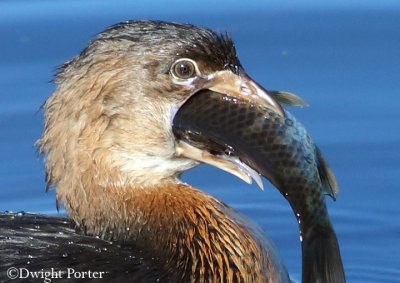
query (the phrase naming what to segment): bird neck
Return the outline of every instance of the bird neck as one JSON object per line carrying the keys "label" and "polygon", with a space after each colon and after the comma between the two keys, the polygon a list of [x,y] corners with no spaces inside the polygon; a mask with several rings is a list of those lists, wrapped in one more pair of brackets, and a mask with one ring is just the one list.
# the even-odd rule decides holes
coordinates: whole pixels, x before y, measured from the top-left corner
{"label": "bird neck", "polygon": [[222,203],[218,199],[185,184],[167,183],[161,185],[142,188],[130,188],[104,187],[96,189],[96,194],[87,193],[85,200],[78,202],[69,200],[69,204],[66,208],[69,214],[76,222],[82,228],[90,235],[98,235],[104,239],[122,241],[141,251],[159,259],[163,269],[172,270],[176,277],[188,282],[200,282],[206,278],[213,279],[206,282],[214,282],[231,279],[226,282],[264,282],[266,274],[262,274],[261,270],[273,270],[272,263],[267,260],[267,252],[261,239],[251,233],[252,229],[246,221],[242,221],[236,217],[237,213]]}

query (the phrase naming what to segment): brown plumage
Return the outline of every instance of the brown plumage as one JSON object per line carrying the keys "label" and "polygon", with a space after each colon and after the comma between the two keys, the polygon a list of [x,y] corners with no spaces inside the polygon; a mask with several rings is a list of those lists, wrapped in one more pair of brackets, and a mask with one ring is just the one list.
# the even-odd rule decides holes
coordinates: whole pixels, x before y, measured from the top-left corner
{"label": "brown plumage", "polygon": [[[116,25],[99,34],[82,53],[63,65],[56,77],[57,89],[43,106],[45,113],[45,130],[38,143],[45,158],[48,186],[55,186],[57,199],[77,225],[89,235],[99,235],[105,239],[122,241],[143,252],[146,256],[160,258],[158,268],[173,282],[289,282],[288,275],[273,245],[262,230],[256,225],[217,199],[180,181],[179,177],[182,172],[197,165],[198,161],[189,158],[184,154],[177,154],[177,144],[171,130],[171,122],[175,111],[189,96],[212,83],[216,86],[219,73],[249,82],[237,58],[233,43],[229,37],[216,34],[207,29],[173,23],[146,21],[132,21]],[[181,58],[189,58],[196,62],[200,75],[189,82],[171,78],[171,66]],[[253,91],[254,85],[248,86]]]}

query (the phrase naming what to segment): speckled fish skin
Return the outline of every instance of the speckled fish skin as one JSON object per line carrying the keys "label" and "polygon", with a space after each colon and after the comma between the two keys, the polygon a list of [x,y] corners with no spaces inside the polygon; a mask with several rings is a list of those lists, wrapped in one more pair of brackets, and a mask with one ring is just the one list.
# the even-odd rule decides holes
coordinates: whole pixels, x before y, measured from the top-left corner
{"label": "speckled fish skin", "polygon": [[271,110],[237,97],[206,90],[191,97],[179,110],[175,116],[173,123],[173,130],[176,137],[199,148],[207,149],[213,153],[237,156],[245,163],[267,178],[281,193],[289,202],[299,223],[302,246],[303,269],[301,282],[345,282],[345,278],[337,239],[328,215],[324,194],[328,193],[334,198],[336,192],[332,182],[336,184],[333,175],[318,149],[313,142],[305,129],[289,112],[285,111],[286,118]]}

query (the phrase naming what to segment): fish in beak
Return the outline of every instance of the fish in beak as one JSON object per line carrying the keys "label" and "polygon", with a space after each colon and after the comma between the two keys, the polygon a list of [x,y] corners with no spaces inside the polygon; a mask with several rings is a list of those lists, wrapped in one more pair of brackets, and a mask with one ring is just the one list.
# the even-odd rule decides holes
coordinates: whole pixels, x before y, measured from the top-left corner
{"label": "fish in beak", "polygon": [[179,109],[173,119],[173,131],[177,141],[177,154],[209,164],[231,173],[249,183],[252,178],[263,188],[259,173],[270,181],[288,201],[299,223],[303,260],[303,282],[345,282],[345,278],[338,243],[327,212],[324,195],[328,194],[335,199],[339,189],[332,171],[305,129],[289,112],[283,109],[280,103],[288,105],[308,105],[302,99],[290,93],[274,91],[268,92],[246,75],[239,76],[228,71],[221,71],[212,75],[202,90],[190,97]]}
{"label": "fish in beak", "polygon": [[[280,91],[268,91],[243,72],[236,74],[229,70],[218,71],[202,79],[202,88],[217,93],[225,94],[246,101],[253,103],[255,105],[260,105],[284,118],[286,114],[280,103],[285,105],[300,106],[306,106],[308,105],[303,99],[292,93]],[[211,165],[234,175],[249,184],[254,180],[261,189],[264,189],[263,183],[259,173],[235,156],[231,156],[229,152],[229,148],[222,148],[215,143],[209,140],[205,143],[197,143],[197,147],[193,145],[194,141],[190,143],[186,142],[177,131],[173,131],[178,138],[177,140],[176,151],[177,156],[183,156],[204,163]],[[217,151],[213,146],[220,148]],[[197,139],[202,139],[198,135]],[[204,147],[207,143],[207,148]]]}

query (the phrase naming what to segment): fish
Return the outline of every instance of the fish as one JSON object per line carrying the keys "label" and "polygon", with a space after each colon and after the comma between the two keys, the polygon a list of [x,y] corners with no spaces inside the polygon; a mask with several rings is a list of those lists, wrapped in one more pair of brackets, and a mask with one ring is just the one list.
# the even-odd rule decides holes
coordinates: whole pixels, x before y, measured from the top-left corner
{"label": "fish", "polygon": [[[345,282],[345,276],[337,238],[329,217],[324,196],[329,195],[335,200],[340,188],[332,171],[319,150],[302,124],[289,112],[284,109],[284,116],[266,107],[236,96],[225,93],[220,93],[206,89],[199,92],[188,99],[178,110],[173,119],[173,133],[177,139],[200,149],[206,149],[212,154],[230,160],[245,164],[270,181],[288,201],[298,221],[302,251],[302,282]],[[279,92],[270,93],[282,104],[290,105],[289,100],[282,99]]]}

